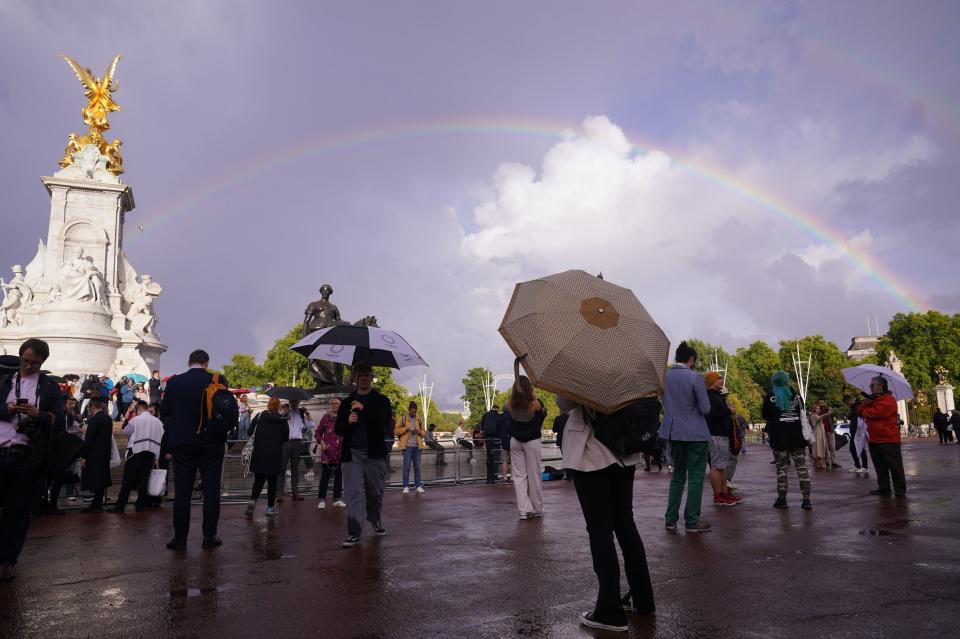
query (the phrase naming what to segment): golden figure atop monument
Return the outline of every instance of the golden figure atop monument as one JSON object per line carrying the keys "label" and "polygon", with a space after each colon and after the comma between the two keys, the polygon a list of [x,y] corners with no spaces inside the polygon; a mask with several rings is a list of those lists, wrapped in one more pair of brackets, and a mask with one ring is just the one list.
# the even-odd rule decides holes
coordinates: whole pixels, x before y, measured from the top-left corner
{"label": "golden figure atop monument", "polygon": [[941,365],[938,365],[934,370],[934,371],[938,378],[939,385],[944,385],[948,384],[948,375],[950,371]]}
{"label": "golden figure atop monument", "polygon": [[82,110],[83,122],[89,126],[88,132],[81,136],[71,132],[64,156],[58,164],[64,168],[74,163],[74,154],[90,144],[95,145],[103,156],[108,157],[107,170],[115,176],[123,173],[122,159],[119,148],[122,143],[118,138],[108,144],[102,133],[110,128],[108,118],[109,113],[119,111],[120,107],[113,101],[112,94],[120,87],[113,77],[120,55],[115,57],[102,78],[95,77],[89,69],[81,67],[77,62],[66,55],[61,55],[71,67],[84,88],[84,93],[89,102]]}

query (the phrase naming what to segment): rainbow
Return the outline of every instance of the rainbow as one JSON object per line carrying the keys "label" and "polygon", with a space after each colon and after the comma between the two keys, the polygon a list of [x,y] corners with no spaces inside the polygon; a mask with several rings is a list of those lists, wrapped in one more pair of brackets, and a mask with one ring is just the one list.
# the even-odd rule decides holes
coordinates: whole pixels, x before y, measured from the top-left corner
{"label": "rainbow", "polygon": [[[522,122],[514,118],[501,120],[485,117],[481,119],[467,118],[404,124],[346,133],[318,140],[313,140],[265,154],[180,193],[176,199],[153,210],[145,221],[145,233],[130,236],[128,243],[135,244],[176,218],[196,209],[198,204],[214,195],[290,164],[312,156],[333,153],[348,149],[398,140],[456,135],[515,135],[540,137],[553,141],[559,141],[581,127],[564,123]],[[675,165],[739,195],[797,227],[817,240],[835,247],[892,297],[912,311],[926,310],[928,306],[923,299],[895,274],[864,251],[850,245],[842,233],[829,227],[815,215],[800,209],[767,191],[719,168],[685,158],[682,152],[665,150],[663,146],[624,132],[635,152],[641,153],[656,150],[666,153]]]}

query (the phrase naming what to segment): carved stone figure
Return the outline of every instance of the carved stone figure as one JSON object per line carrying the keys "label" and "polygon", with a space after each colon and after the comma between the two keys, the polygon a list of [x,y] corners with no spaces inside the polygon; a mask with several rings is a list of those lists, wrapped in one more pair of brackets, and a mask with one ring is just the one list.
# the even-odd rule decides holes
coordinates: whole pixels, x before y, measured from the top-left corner
{"label": "carved stone figure", "polygon": [[61,270],[57,287],[51,292],[54,298],[102,304],[106,303],[105,281],[102,274],[94,263],[93,258],[89,256],[84,256],[82,249],[76,249],[74,256],[66,261]]}
{"label": "carved stone figure", "polygon": [[887,357],[887,367],[897,374],[902,374],[902,360],[891,350]]}
{"label": "carved stone figure", "polygon": [[0,277],[0,288],[5,296],[0,306],[0,328],[10,325],[22,326],[22,311],[32,300],[34,295],[32,289],[25,280],[23,269],[20,265],[13,265],[12,270],[14,275],[10,282],[6,283]]}
{"label": "carved stone figure", "polygon": [[950,371],[941,365],[938,365],[934,370],[934,371],[938,378],[938,384],[942,386],[946,386],[949,382],[948,376]]}
{"label": "carved stone figure", "polygon": [[152,281],[151,275],[143,274],[139,282],[134,282],[129,291],[125,292],[124,297],[129,304],[129,308],[126,314],[127,319],[130,323],[130,329],[136,334],[141,337],[153,332],[157,322],[153,307],[153,303],[163,290],[158,283]]}

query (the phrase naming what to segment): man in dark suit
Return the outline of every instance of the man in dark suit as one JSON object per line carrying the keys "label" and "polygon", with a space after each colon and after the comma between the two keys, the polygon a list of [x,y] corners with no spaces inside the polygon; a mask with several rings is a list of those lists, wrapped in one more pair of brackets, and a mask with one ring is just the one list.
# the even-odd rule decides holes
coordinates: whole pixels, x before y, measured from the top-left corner
{"label": "man in dark suit", "polygon": [[43,364],[49,356],[49,347],[45,341],[31,338],[25,341],[19,349],[19,369],[14,375],[0,375],[0,582],[11,581],[15,575],[15,567],[29,528],[31,507],[41,478],[45,476],[52,463],[51,451],[56,432],[65,430],[65,420],[63,400],[58,384],[40,372]]}
{"label": "man in dark suit", "polygon": [[[185,549],[189,530],[192,490],[199,469],[203,491],[203,548],[214,548],[223,544],[217,533],[220,505],[220,490],[226,432],[215,432],[205,428],[201,407],[204,390],[212,383],[213,375],[207,371],[210,356],[203,350],[196,350],[190,354],[188,361],[189,370],[168,379],[161,405],[161,418],[172,455],[175,494],[173,512],[174,536],[166,546],[173,550]],[[221,383],[228,385],[226,379],[221,376]]]}

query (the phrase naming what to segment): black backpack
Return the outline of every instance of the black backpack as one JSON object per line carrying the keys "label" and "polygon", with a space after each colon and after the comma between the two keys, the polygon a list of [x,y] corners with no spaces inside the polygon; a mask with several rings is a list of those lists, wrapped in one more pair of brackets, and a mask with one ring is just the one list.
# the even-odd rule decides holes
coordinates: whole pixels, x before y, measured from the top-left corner
{"label": "black backpack", "polygon": [[201,403],[201,421],[198,433],[205,431],[215,435],[224,435],[238,426],[239,422],[239,406],[236,398],[230,390],[221,382],[221,376],[217,373],[213,373],[211,382],[204,390]]}
{"label": "black backpack", "polygon": [[591,421],[595,438],[603,444],[612,452],[619,457],[640,453],[653,454],[659,447],[658,435],[661,405],[659,399],[654,397],[640,399],[610,414],[593,413]]}

